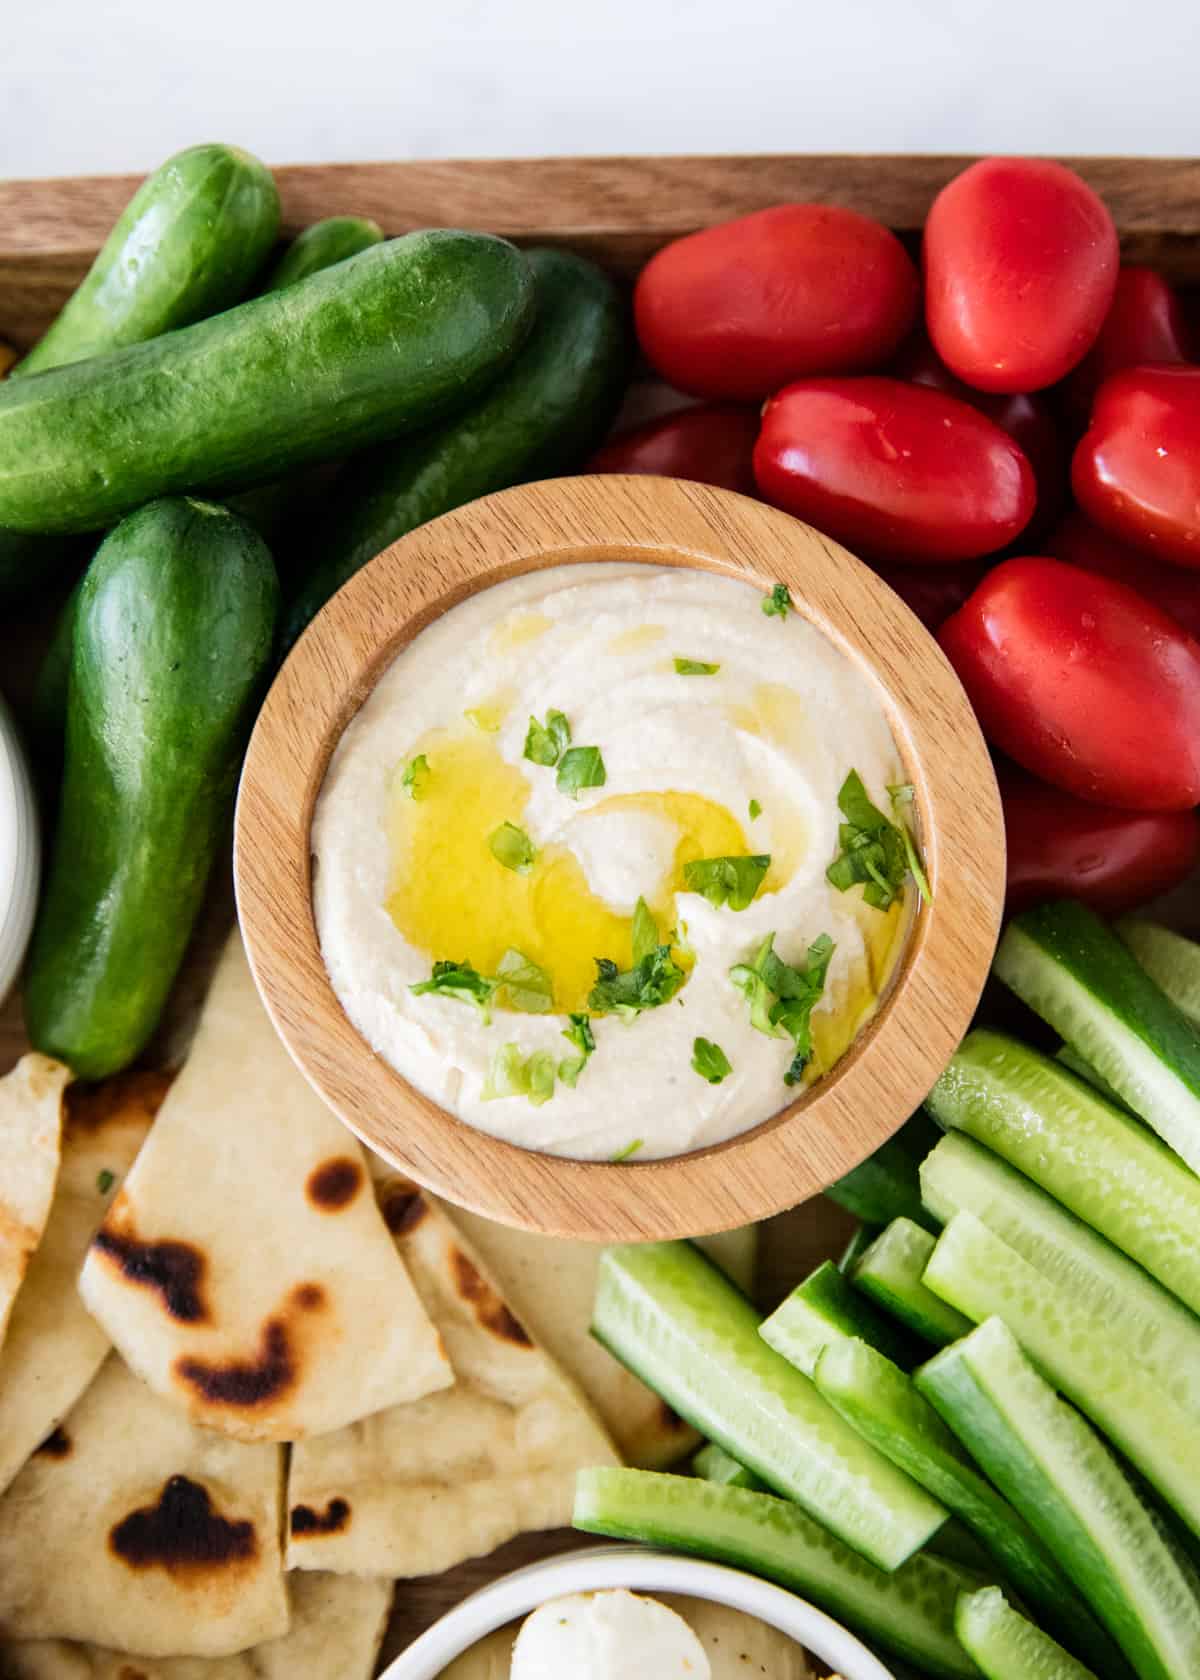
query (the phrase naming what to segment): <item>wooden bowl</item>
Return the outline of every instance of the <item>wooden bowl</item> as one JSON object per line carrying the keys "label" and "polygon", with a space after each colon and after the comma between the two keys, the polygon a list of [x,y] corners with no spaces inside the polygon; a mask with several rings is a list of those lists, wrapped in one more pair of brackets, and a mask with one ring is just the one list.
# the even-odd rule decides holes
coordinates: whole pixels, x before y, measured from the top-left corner
{"label": "wooden bowl", "polygon": [[[247,753],[236,815],[235,877],[241,923],[255,977],[274,1024],[306,1077],[361,1140],[400,1169],[447,1199],[503,1222],[564,1237],[620,1241],[689,1236],[740,1226],[797,1204],[843,1175],[887,1139],[922,1101],[967,1028],[987,974],[999,926],[1004,890],[1004,829],[993,771],[971,708],[949,664],[915,617],[877,576],[836,544],[786,514],[729,492],[675,480],[613,475],[548,481],[490,496],[423,526],[378,556],[339,592],[300,639],[267,697]],[[391,660],[433,620],[478,590],[527,571],[600,559],[700,568],[750,582],[766,593],[780,579],[789,586],[795,608],[857,664],[880,694],[923,821],[922,846],[935,896],[918,914],[889,996],[835,1068],[770,1120],[717,1146],[647,1163],[583,1162],[530,1151],[470,1127],[424,1096],[369,1047],[341,1009],[322,961],[311,902],[310,824],[329,759],[344,729]]]}

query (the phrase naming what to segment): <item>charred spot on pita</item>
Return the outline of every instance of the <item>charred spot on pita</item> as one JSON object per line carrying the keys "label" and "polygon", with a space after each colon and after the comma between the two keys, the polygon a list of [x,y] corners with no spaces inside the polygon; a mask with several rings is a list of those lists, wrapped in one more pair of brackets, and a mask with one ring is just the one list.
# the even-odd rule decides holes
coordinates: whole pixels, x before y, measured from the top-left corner
{"label": "charred spot on pita", "polygon": [[72,1083],[66,1089],[64,1116],[67,1126],[82,1131],[101,1130],[117,1117],[127,1117],[139,1112],[146,1120],[154,1119],[173,1081],[173,1074],[147,1070],[125,1072],[94,1084]]}
{"label": "charred spot on pita", "polygon": [[70,1455],[72,1448],[71,1439],[62,1427],[55,1427],[35,1450],[36,1454],[58,1459],[62,1459]]}
{"label": "charred spot on pita", "polygon": [[209,1362],[193,1357],[182,1357],[175,1362],[175,1373],[204,1399],[212,1404],[249,1409],[273,1402],[295,1384],[297,1372],[287,1327],[281,1318],[271,1318],[264,1324],[256,1358],[246,1361]]}
{"label": "charred spot on pita", "polygon": [[306,1186],[308,1198],[321,1212],[340,1212],[353,1201],[362,1187],[365,1176],[361,1164],[349,1156],[341,1156],[325,1161],[310,1173]]}
{"label": "charred spot on pita", "polygon": [[184,1324],[205,1322],[210,1316],[201,1290],[207,1263],[202,1252],[190,1244],[178,1241],[140,1241],[132,1231],[120,1229],[122,1202],[119,1196],[113,1212],[93,1238],[93,1248],[115,1262],[129,1283],[157,1292],[167,1313]]}
{"label": "charred spot on pita", "polygon": [[206,1488],[179,1474],[165,1482],[155,1504],[134,1510],[110,1531],[109,1549],[132,1569],[164,1568],[169,1574],[216,1570],[255,1559],[259,1546],[252,1521],[227,1519],[218,1513]]}
{"label": "charred spot on pita", "polygon": [[414,1229],[427,1214],[427,1205],[419,1188],[406,1184],[394,1184],[384,1188],[381,1197],[381,1210],[387,1229],[395,1235],[402,1235]]}
{"label": "charred spot on pita", "polygon": [[481,1274],[469,1257],[456,1247],[452,1247],[450,1256],[456,1289],[461,1298],[470,1304],[480,1325],[501,1339],[523,1347],[532,1347],[532,1341],[522,1325],[498,1294]]}
{"label": "charred spot on pita", "polygon": [[293,1508],[290,1515],[291,1534],[296,1537],[339,1533],[349,1526],[351,1510],[349,1503],[340,1497],[334,1497],[327,1504],[323,1512],[316,1511],[310,1506],[301,1504]]}
{"label": "charred spot on pita", "polygon": [[326,1292],[320,1284],[313,1282],[307,1282],[297,1286],[292,1293],[292,1301],[297,1308],[306,1311],[317,1311],[326,1305]]}

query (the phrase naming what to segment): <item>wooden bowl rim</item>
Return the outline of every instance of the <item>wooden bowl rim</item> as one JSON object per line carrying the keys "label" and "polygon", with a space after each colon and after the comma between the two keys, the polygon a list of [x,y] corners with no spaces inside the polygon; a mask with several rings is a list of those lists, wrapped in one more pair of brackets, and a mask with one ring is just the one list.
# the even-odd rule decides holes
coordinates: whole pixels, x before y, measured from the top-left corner
{"label": "wooden bowl rim", "polygon": [[[249,744],[236,808],[234,859],[238,912],[253,973],[273,1023],[304,1076],[364,1143],[433,1192],[489,1218],[549,1235],[605,1241],[695,1236],[756,1221],[795,1205],[835,1181],[885,1141],[922,1101],[967,1028],[988,972],[1004,903],[1004,839],[999,797],[989,756],[965,693],[936,642],[882,579],[837,544],[783,512],[737,494],[680,480],[614,475],[544,481],[491,495],[438,518],[397,541],[354,576],[320,613],[295,646],[268,694]],[[919,910],[889,996],[833,1070],[778,1114],[719,1145],[651,1162],[587,1162],[530,1151],[466,1125],[414,1088],[358,1035],[331,987],[320,952],[311,902],[310,825],[332,749],[386,667],[432,620],[483,588],[528,571],[598,559],[696,567],[750,582],[766,594],[777,580],[788,584],[795,609],[842,649],[876,686],[914,790],[933,901]]]}

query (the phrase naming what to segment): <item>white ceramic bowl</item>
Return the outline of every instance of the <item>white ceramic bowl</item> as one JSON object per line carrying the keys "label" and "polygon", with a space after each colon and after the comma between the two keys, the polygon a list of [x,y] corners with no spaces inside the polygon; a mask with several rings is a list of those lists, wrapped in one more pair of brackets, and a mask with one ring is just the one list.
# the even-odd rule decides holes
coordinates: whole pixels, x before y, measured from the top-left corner
{"label": "white ceramic bowl", "polygon": [[40,853],[36,806],[27,764],[11,715],[0,699],[0,1002],[8,994],[19,970],[31,930],[37,899]]}
{"label": "white ceramic bowl", "polygon": [[890,1671],[854,1636],[817,1608],[786,1590],[729,1567],[636,1546],[618,1545],[587,1548],[531,1565],[507,1575],[464,1600],[415,1641],[386,1671],[381,1680],[437,1680],[444,1667],[494,1630],[520,1618],[548,1600],[567,1594],[622,1587],[645,1593],[664,1592],[689,1595],[730,1606],[766,1622],[799,1643],[845,1680],[895,1680]]}

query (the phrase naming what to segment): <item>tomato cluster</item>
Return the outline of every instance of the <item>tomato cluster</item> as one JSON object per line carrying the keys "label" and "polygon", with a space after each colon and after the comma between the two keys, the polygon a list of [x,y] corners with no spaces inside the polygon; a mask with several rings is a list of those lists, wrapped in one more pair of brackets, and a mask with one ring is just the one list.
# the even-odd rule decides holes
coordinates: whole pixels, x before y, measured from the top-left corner
{"label": "tomato cluster", "polygon": [[1067,891],[1107,911],[1129,908],[1181,880],[1200,859],[1200,376],[1181,299],[1155,270],[1120,264],[1116,229],[1102,201],[1074,171],[1049,161],[996,157],[973,164],[937,194],[925,223],[920,270],[892,232],[859,213],[827,205],[783,204],[679,239],[657,253],[638,276],[634,308],[641,349],[656,373],[698,403],[615,437],[592,463],[594,470],[669,473],[761,496],[841,541],[883,575],[941,641],[997,754],[1008,830],[1010,899],[1014,906]]}

